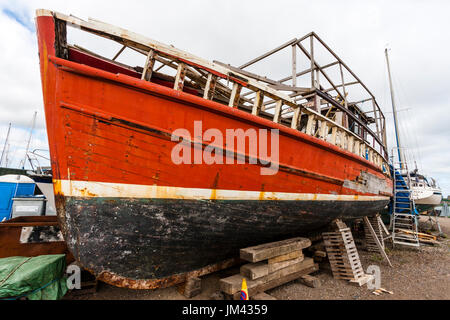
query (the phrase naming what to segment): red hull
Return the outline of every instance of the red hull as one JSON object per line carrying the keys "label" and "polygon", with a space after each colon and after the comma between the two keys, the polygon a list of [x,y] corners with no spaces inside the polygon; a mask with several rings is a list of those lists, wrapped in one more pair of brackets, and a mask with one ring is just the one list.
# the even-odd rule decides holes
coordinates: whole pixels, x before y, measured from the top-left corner
{"label": "red hull", "polygon": [[[380,169],[361,157],[331,144],[303,133],[235,109],[179,91],[121,74],[115,74],[77,63],[54,58],[54,25],[52,17],[39,17],[39,44],[47,126],[52,164],[56,180],[75,180],[183,187],[280,192],[356,195],[390,195],[392,182]],[[226,129],[246,129],[254,128],[279,129],[280,173],[270,176],[260,176],[260,167],[255,165],[175,165],[171,162],[170,153],[176,143],[170,141],[170,133],[181,127],[194,133],[194,121],[203,121],[203,129],[216,128],[225,133]],[[356,181],[363,171],[387,182],[387,188],[380,192],[362,192],[344,187],[344,181]],[[116,120],[120,121],[120,125],[110,125]]]}

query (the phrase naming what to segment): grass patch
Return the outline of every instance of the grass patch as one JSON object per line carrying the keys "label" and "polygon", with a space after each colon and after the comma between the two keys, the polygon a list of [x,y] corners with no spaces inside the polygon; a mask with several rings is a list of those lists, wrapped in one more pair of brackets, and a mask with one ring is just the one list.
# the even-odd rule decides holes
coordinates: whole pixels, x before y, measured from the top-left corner
{"label": "grass patch", "polygon": [[382,262],[383,260],[383,259],[380,255],[374,254],[372,254],[369,259],[374,262]]}

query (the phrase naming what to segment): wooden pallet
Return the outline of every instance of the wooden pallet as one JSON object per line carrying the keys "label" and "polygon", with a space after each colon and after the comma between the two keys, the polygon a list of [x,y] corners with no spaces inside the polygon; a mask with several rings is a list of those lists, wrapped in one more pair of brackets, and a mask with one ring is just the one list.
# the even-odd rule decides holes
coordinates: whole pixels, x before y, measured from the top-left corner
{"label": "wooden pallet", "polygon": [[342,228],[338,230],[340,231],[323,233],[324,242],[334,279],[338,279],[347,280],[355,282],[361,285],[370,281],[370,277],[365,274],[361,264],[357,250],[350,228]]}
{"label": "wooden pallet", "polygon": [[[379,248],[370,231],[368,225],[364,222],[365,244],[366,250],[370,252],[379,252]],[[383,249],[385,248],[385,246],[383,238],[383,230],[381,225],[380,224],[380,220],[378,216],[368,217],[368,218],[378,238]]]}

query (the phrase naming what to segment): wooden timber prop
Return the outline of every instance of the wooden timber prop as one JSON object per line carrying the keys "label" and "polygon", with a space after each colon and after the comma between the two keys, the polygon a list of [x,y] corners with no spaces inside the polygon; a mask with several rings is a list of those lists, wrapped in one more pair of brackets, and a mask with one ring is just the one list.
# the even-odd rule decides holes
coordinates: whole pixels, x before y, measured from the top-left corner
{"label": "wooden timber prop", "polygon": [[[211,62],[184,51],[138,34],[91,18],[86,21],[76,17],[40,9],[36,14],[52,16],[56,19],[60,35],[62,51],[61,56],[66,59],[70,50],[79,50],[97,57],[111,63],[119,64],[116,60],[126,49],[138,52],[146,57],[144,67],[133,67],[119,63],[133,72],[140,72],[142,81],[150,81],[154,78],[170,80],[174,83],[174,89],[181,91],[189,88],[205,99],[216,101],[302,132],[335,145],[349,152],[362,157],[389,175],[385,128],[386,124],[385,117],[378,105],[374,96],[365,85],[354,73],[328,46],[318,35],[312,32],[300,38],[295,38],[280,46],[238,67],[216,61]],[[78,46],[69,46],[66,42],[66,26],[70,26],[113,41],[122,45],[112,59],[107,58]],[[292,53],[292,62],[291,75],[278,80],[260,76],[245,69],[284,49],[290,49]],[[302,71],[297,70],[299,55],[309,63],[309,68]],[[319,52],[325,52],[331,61],[326,64],[319,64]],[[163,68],[172,68],[176,73],[175,77],[160,73]],[[308,77],[309,87],[300,87],[296,85]],[[353,101],[349,98],[354,94]]]}
{"label": "wooden timber prop", "polygon": [[323,237],[332,272],[335,279],[349,280],[351,282],[362,286],[373,279],[373,275],[366,275],[362,267],[357,250],[350,228],[347,228],[343,222],[337,221],[338,230],[334,232],[327,232],[323,233]]}
{"label": "wooden timber prop", "polygon": [[314,263],[313,259],[303,256],[303,249],[308,248],[311,244],[311,240],[304,238],[295,238],[282,241],[264,244],[240,250],[240,258],[251,263],[241,266],[240,273],[220,280],[220,290],[228,297],[235,300],[240,299],[240,292],[243,279],[246,279],[250,299],[259,300],[272,300],[272,297],[263,292],[272,289],[284,284],[298,279],[300,282],[312,287],[320,287],[320,282],[318,278],[305,276],[318,270],[318,265]]}

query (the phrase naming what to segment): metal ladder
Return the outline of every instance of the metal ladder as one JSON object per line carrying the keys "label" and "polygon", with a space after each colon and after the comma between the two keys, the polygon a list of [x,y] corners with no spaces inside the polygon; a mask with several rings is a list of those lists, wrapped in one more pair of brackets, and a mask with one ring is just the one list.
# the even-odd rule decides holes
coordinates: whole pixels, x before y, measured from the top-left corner
{"label": "metal ladder", "polygon": [[[394,197],[391,217],[392,237],[393,247],[396,244],[416,247],[420,246],[418,231],[418,225],[417,212],[415,208],[415,204],[411,194],[410,185],[410,175],[406,163],[397,163],[399,166],[393,165],[394,186]],[[402,176],[402,172],[406,171],[406,177]]]}

